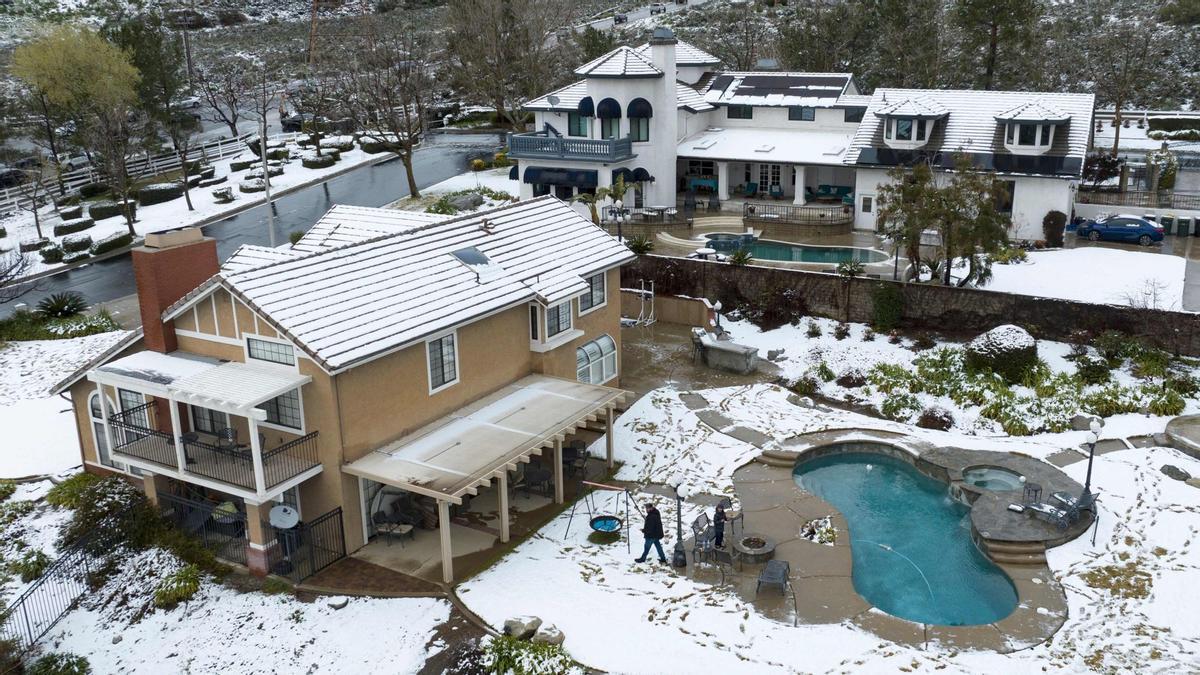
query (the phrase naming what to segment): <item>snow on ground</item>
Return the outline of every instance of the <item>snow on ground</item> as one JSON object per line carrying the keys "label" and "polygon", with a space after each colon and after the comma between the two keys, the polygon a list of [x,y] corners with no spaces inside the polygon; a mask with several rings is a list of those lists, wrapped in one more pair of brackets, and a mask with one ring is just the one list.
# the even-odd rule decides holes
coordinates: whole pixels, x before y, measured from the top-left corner
{"label": "snow on ground", "polygon": [[[248,150],[241,155],[214,162],[217,176],[229,176],[228,180],[218,185],[202,188],[193,188],[190,193],[194,211],[188,211],[183,197],[158,204],[137,207],[135,229],[139,235],[183,226],[211,219],[265,201],[265,193],[241,193],[237,187],[245,174],[256,169],[230,173],[230,161],[246,159],[250,155]],[[276,197],[283,190],[317,182],[330,174],[342,172],[353,167],[381,160],[389,154],[367,154],[356,146],[353,150],[341,153],[341,160],[330,167],[322,169],[310,169],[303,167],[298,159],[289,160],[283,174],[271,178],[272,194]],[[9,231],[4,243],[11,244],[37,238],[32,215],[23,211],[0,223]],[[91,236],[94,242],[110,235],[129,231],[122,216],[105,218],[83,233]],[[62,222],[51,205],[43,209],[41,226],[44,235],[59,242],[63,238],[51,236],[54,225]],[[61,267],[61,264],[46,264],[36,252],[28,256],[33,264],[30,275]],[[227,204],[217,203],[212,192],[224,188],[232,188],[236,200]]]}
{"label": "snow on ground", "polygon": [[510,167],[477,171],[468,171],[450,178],[427,188],[424,192],[428,194],[438,194],[475,189],[482,187],[507,193],[515,197],[520,195],[520,181],[509,178]]}
{"label": "snow on ground", "polygon": [[80,459],[75,419],[68,399],[48,395],[50,387],[127,335],[123,330],[74,339],[10,342],[0,348],[0,429],[4,430],[5,442],[0,445],[0,478],[14,478],[57,473],[80,464]]}
{"label": "snow on ground", "polygon": [[1017,294],[1064,299],[1097,304],[1129,305],[1130,296],[1139,297],[1147,290],[1148,282],[1156,287],[1159,308],[1181,310],[1186,264],[1184,258],[1172,255],[1094,247],[1029,252],[1027,264],[992,265],[993,279],[982,289]]}
{"label": "snow on ground", "polygon": [[[459,587],[460,598],[495,627],[514,614],[534,614],[564,630],[568,652],[587,666],[615,672],[675,672],[702,668],[722,672],[879,672],[941,670],[945,672],[1078,672],[1101,669],[1188,672],[1200,667],[1200,629],[1184,592],[1200,572],[1200,556],[1187,545],[1200,527],[1199,490],[1159,474],[1160,465],[1168,462],[1200,476],[1200,462],[1165,448],[1121,451],[1097,457],[1094,481],[1102,495],[1099,537],[1094,550],[1086,537],[1053,551],[1050,564],[1067,588],[1071,609],[1066,626],[1046,645],[1007,655],[932,644],[923,650],[898,645],[850,624],[794,626],[765,618],[731,592],[674,574],[669,567],[655,563],[637,564],[624,544],[595,545],[587,540],[586,518],[576,518],[567,537],[568,514],[558,517],[490,569]],[[676,391],[661,388],[640,399],[621,418],[615,430],[615,453],[624,464],[616,478],[643,484],[680,473],[691,490],[721,493],[732,489],[732,471],[760,452],[757,448],[707,427],[685,406]],[[735,425],[750,427],[779,440],[804,431],[852,426],[899,430],[938,444],[1024,452],[1043,457],[1061,439],[986,439],[922,430],[845,412],[802,409],[787,402],[787,392],[766,384],[698,392]],[[1123,560],[1125,553],[1153,578],[1149,597],[1113,600],[1107,589],[1090,586],[1083,574]],[[675,520],[673,501],[635,490],[636,501],[658,500],[665,524]],[[612,496],[600,496],[600,511],[622,513]],[[634,513],[633,547],[641,546],[640,517]],[[1087,463],[1078,462],[1067,469],[1078,480]],[[700,508],[688,504],[684,518],[694,517]],[[675,540],[669,529],[663,546],[670,548]]]}

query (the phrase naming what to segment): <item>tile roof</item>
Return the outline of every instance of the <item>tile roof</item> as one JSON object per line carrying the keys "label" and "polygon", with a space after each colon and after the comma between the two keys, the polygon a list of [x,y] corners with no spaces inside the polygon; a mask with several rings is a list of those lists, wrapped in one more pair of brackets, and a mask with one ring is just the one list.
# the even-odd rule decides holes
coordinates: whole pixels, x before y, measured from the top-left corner
{"label": "tile roof", "polygon": [[802,106],[831,107],[853,79],[850,73],[784,72],[761,72],[723,72],[707,79],[704,97],[709,103],[726,105],[787,106]]}
{"label": "tile roof", "polygon": [[[330,372],[345,369],[496,311],[530,301],[557,302],[582,289],[582,278],[633,259],[628,249],[559,199],[543,197],[350,244],[258,268],[220,273],[213,283],[220,283],[261,314]],[[450,254],[474,246],[502,270],[484,277]],[[204,290],[198,289],[166,313],[176,312]],[[364,221],[382,210],[362,209]]]}
{"label": "tile roof", "polygon": [[[1091,94],[960,90],[914,90],[881,88],[874,92],[871,103],[845,157],[845,163],[863,166],[893,166],[907,162],[917,154],[932,156],[940,152],[946,162],[955,153],[960,151],[977,156],[977,165],[994,169],[999,173],[1062,176],[1078,176],[1089,145],[1094,98]],[[1061,125],[1052,145],[1045,155],[1032,157],[1013,155],[1003,147],[1003,126],[995,119],[1002,114],[1032,102],[1061,111],[1070,119]],[[883,141],[883,119],[875,113],[899,102],[918,99],[947,110],[946,118],[937,122],[926,146],[917,152],[891,151]]]}
{"label": "tile roof", "polygon": [[947,115],[949,111],[938,102],[918,94],[895,99],[889,102],[885,99],[880,106],[874,107],[872,111],[875,116],[882,116],[925,118],[939,118]]}
{"label": "tile roof", "polygon": [[1025,102],[1015,107],[996,115],[996,120],[1035,122],[1064,122],[1070,120],[1070,115],[1048,102],[1035,100]]}
{"label": "tile roof", "polygon": [[[720,59],[686,42],[677,41],[675,46],[676,66],[698,66],[717,65],[721,63]],[[650,57],[650,43],[644,43],[635,49],[646,57]]]}
{"label": "tile roof", "polygon": [[220,266],[223,271],[241,271],[299,257],[299,252],[294,252],[287,246],[275,248],[263,246],[246,244],[241,246]]}
{"label": "tile roof", "polygon": [[449,220],[452,216],[394,209],[362,207],[336,204],[317,221],[292,248],[297,251],[311,253],[362,241],[382,235],[408,231],[433,223]]}
{"label": "tile roof", "polygon": [[587,77],[660,77],[664,75],[663,71],[653,64],[650,59],[631,47],[622,46],[581,66],[574,71],[576,75]]}

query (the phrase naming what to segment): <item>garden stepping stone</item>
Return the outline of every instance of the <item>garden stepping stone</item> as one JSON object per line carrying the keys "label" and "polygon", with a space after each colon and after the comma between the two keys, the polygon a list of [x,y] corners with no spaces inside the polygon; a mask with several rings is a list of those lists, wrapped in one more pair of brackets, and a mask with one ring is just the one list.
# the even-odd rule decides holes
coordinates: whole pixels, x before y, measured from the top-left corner
{"label": "garden stepping stone", "polygon": [[679,397],[686,407],[693,411],[697,410],[701,410],[708,407],[709,405],[705,398],[700,394],[692,392],[680,393]]}

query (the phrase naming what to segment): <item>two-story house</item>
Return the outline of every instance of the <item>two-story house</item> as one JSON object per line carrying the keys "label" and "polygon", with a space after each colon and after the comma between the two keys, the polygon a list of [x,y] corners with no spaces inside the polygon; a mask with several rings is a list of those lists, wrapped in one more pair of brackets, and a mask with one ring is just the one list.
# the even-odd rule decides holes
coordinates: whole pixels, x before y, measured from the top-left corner
{"label": "two-story house", "polygon": [[292,248],[243,247],[218,268],[215,242],[192,229],[150,236],[133,254],[143,328],[57,386],[73,400],[83,460],[88,471],[129,473],[143,481],[147,495],[213,505],[195,515],[197,528],[211,520],[242,523],[243,550],[228,555],[265,574],[279,558],[279,540],[267,513],[278,503],[288,504],[303,522],[340,513],[346,551],[361,548],[391,516],[378,523],[383,491],[427,507],[427,524],[440,538],[442,577],[453,580],[453,509],[486,489],[498,492],[501,541],[509,539],[508,483],[520,475],[523,464],[547,450],[556,500],[562,502],[564,445],[585,425],[610,423],[625,394],[620,390],[619,267],[633,258],[629,250],[561,201],[547,196],[457,218],[372,208],[335,207]]}
{"label": "two-story house", "polygon": [[610,185],[621,175],[632,189],[625,206],[670,207],[696,199],[739,210],[757,203],[785,204],[865,230],[878,229],[876,195],[890,168],[928,161],[941,171],[953,167],[953,155],[964,154],[980,169],[994,171],[1009,187],[1009,198],[996,205],[1011,217],[1013,239],[1041,239],[1043,218],[1050,209],[1070,214],[1091,135],[1093,96],[1064,93],[882,89],[864,96],[849,73],[721,71],[717,58],[676,39],[669,29],[657,28],[644,46],[619,48],[574,70],[581,80],[526,104],[534,114],[536,131],[509,135],[509,156],[518,162],[511,175],[521,181],[522,198],[552,193],[564,199]]}

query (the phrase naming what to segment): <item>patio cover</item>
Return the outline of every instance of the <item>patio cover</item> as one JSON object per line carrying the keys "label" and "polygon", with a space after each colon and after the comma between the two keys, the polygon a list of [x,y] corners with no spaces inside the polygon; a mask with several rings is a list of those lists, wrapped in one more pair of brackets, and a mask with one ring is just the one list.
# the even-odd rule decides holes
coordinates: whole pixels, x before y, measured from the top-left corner
{"label": "patio cover", "polygon": [[512,469],[583,425],[602,411],[621,402],[628,393],[621,390],[541,375],[530,375],[446,416],[343,467],[346,473],[460,505],[464,495],[475,494],[501,472]]}
{"label": "patio cover", "polygon": [[677,157],[685,158],[762,163],[842,166],[845,153],[853,137],[852,133],[750,128],[710,128],[683,139],[677,146]]}

